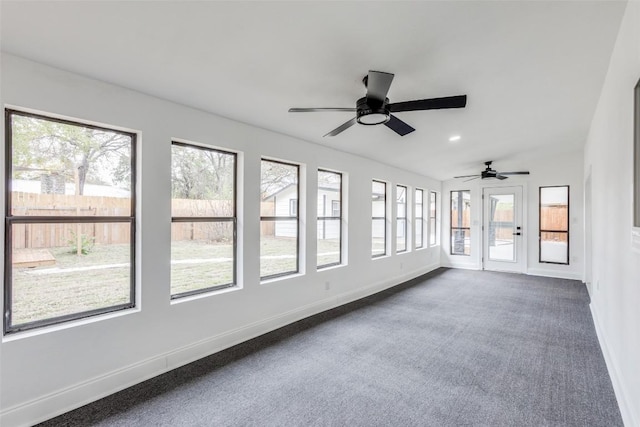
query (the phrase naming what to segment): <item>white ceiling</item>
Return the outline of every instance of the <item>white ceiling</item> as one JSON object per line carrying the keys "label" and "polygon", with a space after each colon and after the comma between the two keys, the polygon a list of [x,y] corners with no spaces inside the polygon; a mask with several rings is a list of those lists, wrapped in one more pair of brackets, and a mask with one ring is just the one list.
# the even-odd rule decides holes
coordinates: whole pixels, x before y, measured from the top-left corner
{"label": "white ceiling", "polygon": [[[593,115],[626,2],[544,1],[300,2],[71,1],[28,2],[2,0],[1,50],[268,129],[363,156],[440,179],[480,172],[485,160],[495,160],[494,167],[499,170],[526,169],[531,160],[582,147]],[[466,109],[400,113],[396,115],[417,130],[402,138],[383,126],[354,126],[338,136],[323,138],[324,134],[351,118],[353,113],[287,113],[288,107],[352,107],[366,91],[360,80],[371,69],[396,74],[389,93],[390,102],[464,94],[469,95]],[[454,133],[463,137],[456,144],[447,141]]]}

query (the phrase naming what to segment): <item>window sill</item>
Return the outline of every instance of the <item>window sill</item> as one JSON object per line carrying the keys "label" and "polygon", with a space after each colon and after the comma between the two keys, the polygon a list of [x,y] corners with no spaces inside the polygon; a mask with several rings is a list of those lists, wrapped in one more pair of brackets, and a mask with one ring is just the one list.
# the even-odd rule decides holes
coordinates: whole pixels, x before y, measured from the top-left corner
{"label": "window sill", "polygon": [[299,273],[294,273],[276,277],[266,279],[261,281],[259,285],[269,285],[278,282],[287,280],[304,276],[304,273],[303,273],[297,272]]}
{"label": "window sill", "polygon": [[632,251],[637,252],[635,253],[640,253],[640,227],[634,227],[632,228],[631,237],[631,243]]}
{"label": "window sill", "polygon": [[347,264],[343,264],[337,264],[324,267],[321,267],[317,269],[318,272],[322,272],[337,269],[342,268],[347,266]]}
{"label": "window sill", "polygon": [[109,320],[138,313],[142,310],[138,306],[132,308],[96,315],[75,320],[69,320],[58,324],[40,327],[23,331],[14,332],[3,336],[2,343],[10,342],[25,339],[31,338],[42,335],[62,331],[67,329],[85,326],[90,324]]}
{"label": "window sill", "polygon": [[176,305],[184,302],[188,302],[205,298],[212,297],[218,295],[241,290],[242,288],[239,284],[234,286],[226,287],[225,288],[209,291],[187,296],[181,297],[175,299],[171,299],[170,305]]}

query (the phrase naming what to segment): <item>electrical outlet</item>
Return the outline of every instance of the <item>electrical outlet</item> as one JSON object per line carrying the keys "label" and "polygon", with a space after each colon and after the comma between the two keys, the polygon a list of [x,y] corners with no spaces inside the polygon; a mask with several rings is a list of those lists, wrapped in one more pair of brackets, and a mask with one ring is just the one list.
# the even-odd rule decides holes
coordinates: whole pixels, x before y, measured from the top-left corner
{"label": "electrical outlet", "polygon": [[328,290],[326,291],[330,290],[330,286],[331,286],[329,281],[326,281],[325,284],[325,290]]}
{"label": "electrical outlet", "polygon": [[400,269],[403,269],[403,264],[401,261],[400,265]]}

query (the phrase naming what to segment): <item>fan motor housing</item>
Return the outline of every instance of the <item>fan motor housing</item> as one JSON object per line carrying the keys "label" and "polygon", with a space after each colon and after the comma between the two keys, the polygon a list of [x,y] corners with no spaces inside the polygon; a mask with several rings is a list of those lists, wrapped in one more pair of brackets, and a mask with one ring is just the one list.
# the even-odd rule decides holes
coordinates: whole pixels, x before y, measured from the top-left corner
{"label": "fan motor housing", "polygon": [[358,123],[365,125],[373,125],[382,124],[388,122],[390,118],[390,112],[388,106],[388,98],[386,98],[384,103],[376,103],[366,97],[363,97],[358,100],[356,104],[356,115]]}

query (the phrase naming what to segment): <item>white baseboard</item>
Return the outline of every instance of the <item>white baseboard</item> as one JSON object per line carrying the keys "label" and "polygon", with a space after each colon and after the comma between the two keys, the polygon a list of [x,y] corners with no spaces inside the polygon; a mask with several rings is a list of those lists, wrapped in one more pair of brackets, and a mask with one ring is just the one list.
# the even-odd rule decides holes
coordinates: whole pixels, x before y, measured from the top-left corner
{"label": "white baseboard", "polygon": [[601,327],[597,310],[594,304],[591,302],[590,307],[597,335],[607,368],[611,380],[623,421],[624,425],[629,427],[636,426],[640,426],[640,414],[636,413],[636,408],[630,404],[629,393],[625,384],[623,376],[618,366],[613,350],[609,347],[605,332]]}
{"label": "white baseboard", "polygon": [[47,420],[174,369],[305,318],[379,292],[397,285],[441,267],[438,262],[393,278],[381,281],[366,287],[336,295],[242,327],[200,341],[189,345],[139,362],[12,407],[0,411],[0,425],[6,427],[29,426]]}
{"label": "white baseboard", "polygon": [[582,281],[582,274],[578,272],[567,272],[555,270],[550,270],[535,268],[530,268],[527,270],[527,274],[530,275],[548,277],[567,279],[574,280],[578,280]]}
{"label": "white baseboard", "polygon": [[460,263],[446,261],[442,263],[442,267],[461,269],[472,270],[481,270],[480,266],[476,264],[468,263]]}

